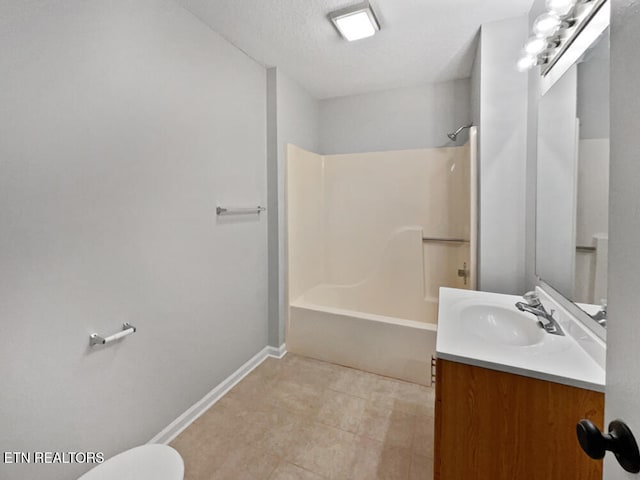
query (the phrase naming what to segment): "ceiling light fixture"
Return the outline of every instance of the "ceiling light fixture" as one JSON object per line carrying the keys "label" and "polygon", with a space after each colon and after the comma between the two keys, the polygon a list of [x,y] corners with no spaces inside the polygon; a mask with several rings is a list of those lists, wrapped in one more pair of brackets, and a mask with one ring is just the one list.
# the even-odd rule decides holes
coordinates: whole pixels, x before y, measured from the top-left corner
{"label": "ceiling light fixture", "polygon": [[380,28],[377,18],[373,11],[369,2],[364,2],[329,14],[329,17],[341,35],[348,41],[353,41],[373,36]]}

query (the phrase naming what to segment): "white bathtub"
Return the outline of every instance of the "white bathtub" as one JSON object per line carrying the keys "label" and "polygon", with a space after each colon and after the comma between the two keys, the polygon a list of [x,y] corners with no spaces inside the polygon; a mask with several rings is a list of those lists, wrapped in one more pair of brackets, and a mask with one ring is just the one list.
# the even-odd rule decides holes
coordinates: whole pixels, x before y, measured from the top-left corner
{"label": "white bathtub", "polygon": [[436,333],[436,324],[348,310],[310,303],[300,300],[290,306],[289,328],[287,335],[287,349],[292,352],[318,359],[424,385],[431,385],[430,363],[432,355],[435,355]]}
{"label": "white bathtub", "polygon": [[366,280],[352,285],[317,285],[306,292],[290,304],[287,337],[287,349],[291,352],[376,373],[382,375],[426,385],[431,383],[430,362],[435,350],[437,323],[437,298],[425,298],[423,268],[422,261],[422,230],[418,228],[404,228],[397,231],[390,240],[378,269],[370,274]]}

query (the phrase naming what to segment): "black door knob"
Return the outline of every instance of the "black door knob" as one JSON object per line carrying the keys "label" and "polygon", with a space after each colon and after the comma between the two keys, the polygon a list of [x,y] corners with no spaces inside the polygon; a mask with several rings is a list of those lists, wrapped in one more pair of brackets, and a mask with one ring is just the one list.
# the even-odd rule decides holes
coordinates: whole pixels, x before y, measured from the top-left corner
{"label": "black door knob", "polygon": [[582,420],[577,424],[576,429],[578,440],[582,448],[589,457],[596,459],[603,459],[607,450],[614,453],[620,465],[627,471],[632,473],[636,473],[640,472],[640,453],[634,437],[631,431],[625,423],[620,420],[614,420],[609,425],[609,434],[604,434],[589,420]]}

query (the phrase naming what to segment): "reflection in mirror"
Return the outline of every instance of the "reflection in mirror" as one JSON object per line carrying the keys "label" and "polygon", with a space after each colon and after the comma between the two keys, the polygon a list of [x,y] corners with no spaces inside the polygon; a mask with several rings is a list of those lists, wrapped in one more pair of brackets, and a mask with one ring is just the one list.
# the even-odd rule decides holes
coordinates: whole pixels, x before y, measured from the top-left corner
{"label": "reflection in mirror", "polygon": [[575,301],[590,304],[606,304],[608,236],[609,155],[609,39],[607,34],[586,54],[582,62],[578,64],[577,108],[579,123],[577,197],[576,239]]}
{"label": "reflection in mirror", "polygon": [[577,134],[578,129],[577,110],[577,69],[574,65],[565,73],[541,99],[539,108],[538,129],[538,164],[536,250],[536,271],[539,276],[568,299],[574,301],[575,279],[575,226],[576,222]]}
{"label": "reflection in mirror", "polygon": [[604,327],[607,317],[601,310],[606,305],[608,240],[609,146],[609,33],[607,29],[572,67],[567,70],[542,97],[539,106],[538,131],[538,170],[536,248],[536,272],[539,278],[586,312]]}

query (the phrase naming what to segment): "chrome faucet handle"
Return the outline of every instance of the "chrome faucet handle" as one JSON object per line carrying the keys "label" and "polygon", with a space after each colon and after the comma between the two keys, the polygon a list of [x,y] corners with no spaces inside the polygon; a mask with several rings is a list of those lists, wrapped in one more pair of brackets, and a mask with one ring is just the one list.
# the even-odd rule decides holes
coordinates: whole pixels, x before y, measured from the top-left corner
{"label": "chrome faucet handle", "polygon": [[531,306],[539,306],[541,303],[536,292],[534,291],[528,291],[530,292],[526,292],[523,296],[523,299]]}
{"label": "chrome faucet handle", "polygon": [[553,317],[554,313],[555,315],[555,310],[551,308],[550,312],[543,316],[538,317],[540,323],[545,326],[549,325],[555,322],[555,320]]}

